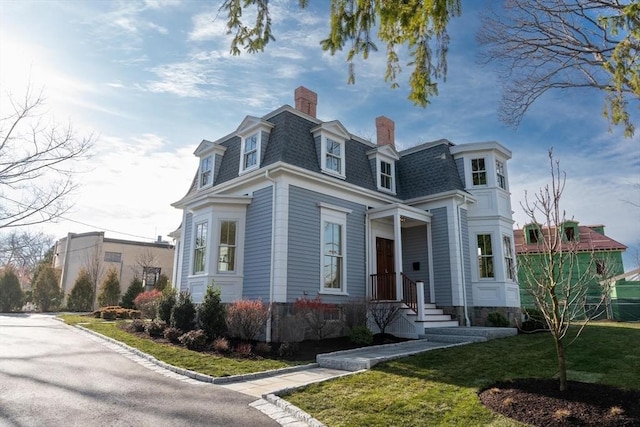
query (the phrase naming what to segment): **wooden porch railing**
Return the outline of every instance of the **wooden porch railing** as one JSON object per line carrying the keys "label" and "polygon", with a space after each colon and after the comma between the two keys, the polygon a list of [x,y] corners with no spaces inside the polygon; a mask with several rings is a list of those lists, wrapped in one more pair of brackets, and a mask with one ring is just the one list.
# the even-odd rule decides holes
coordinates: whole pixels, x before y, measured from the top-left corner
{"label": "wooden porch railing", "polygon": [[416,313],[418,312],[418,304],[417,287],[416,283],[403,273],[401,273],[403,290],[403,297],[402,301],[411,309]]}
{"label": "wooden porch railing", "polygon": [[371,280],[371,299],[375,301],[396,301],[396,277],[395,273],[385,273],[383,274],[373,274],[370,276]]}
{"label": "wooden porch railing", "polygon": [[[396,293],[396,273],[386,273],[384,274],[375,274],[371,275],[371,299],[378,301],[394,301],[398,300]],[[417,312],[418,303],[417,288],[416,283],[403,273],[401,273],[403,294],[402,301],[405,304],[415,312]]]}

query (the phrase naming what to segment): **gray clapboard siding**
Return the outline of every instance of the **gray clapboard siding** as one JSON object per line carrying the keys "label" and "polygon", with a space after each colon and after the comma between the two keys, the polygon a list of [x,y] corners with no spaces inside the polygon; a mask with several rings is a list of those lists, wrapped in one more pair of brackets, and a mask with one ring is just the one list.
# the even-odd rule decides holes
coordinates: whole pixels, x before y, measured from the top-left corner
{"label": "gray clapboard siding", "polygon": [[[402,229],[402,242],[403,246],[402,251],[403,273],[411,279],[415,281],[423,281],[427,286],[429,283],[428,250],[427,239],[427,230],[425,225]],[[419,263],[419,269],[414,271],[414,263]]]}
{"label": "gray clapboard siding", "polygon": [[452,305],[452,294],[450,254],[447,208],[443,207],[429,210],[433,214],[432,221],[432,236],[434,283],[436,298],[436,303],[443,306]]}
{"label": "gray clapboard siding", "polygon": [[192,233],[193,218],[191,213],[187,213],[185,217],[185,221],[183,225],[182,234],[182,246],[183,254],[181,272],[181,291],[188,290],[187,278],[189,274],[191,259],[192,238],[193,231]]}
{"label": "gray clapboard siding", "polygon": [[[314,298],[320,290],[321,263],[320,256],[320,232],[321,230],[319,201],[353,210],[347,215],[346,242],[347,272],[347,291],[350,298],[364,298],[366,282],[365,255],[365,206],[335,197],[326,195],[291,185],[289,192],[288,268],[287,301],[292,302],[301,297]],[[322,300],[329,303],[336,303],[345,302],[346,296],[321,295]]]}
{"label": "gray clapboard siding", "polygon": [[252,299],[261,299],[266,302],[269,300],[271,261],[272,221],[272,186],[254,192],[252,202],[247,206],[246,220],[244,262],[244,273],[242,297]]}

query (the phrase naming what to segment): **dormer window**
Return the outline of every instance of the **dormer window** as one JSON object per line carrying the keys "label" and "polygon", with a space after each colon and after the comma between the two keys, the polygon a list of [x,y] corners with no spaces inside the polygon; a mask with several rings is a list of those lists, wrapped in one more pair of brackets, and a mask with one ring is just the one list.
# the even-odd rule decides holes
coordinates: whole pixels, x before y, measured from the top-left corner
{"label": "dormer window", "polygon": [[472,173],[472,181],[474,186],[485,185],[487,184],[486,169],[485,160],[483,157],[478,159],[471,159]]}
{"label": "dormer window", "polygon": [[338,174],[343,175],[343,168],[342,164],[344,159],[343,154],[342,144],[330,138],[326,138],[325,147],[326,151],[325,156],[325,168]]}
{"label": "dormer window", "polygon": [[540,227],[536,224],[531,224],[525,227],[525,234],[526,240],[528,244],[536,244],[542,241],[542,236]]}
{"label": "dormer window", "polygon": [[380,186],[385,189],[393,191],[393,182],[392,167],[391,163],[386,162],[381,160],[380,165]]}
{"label": "dormer window", "polygon": [[504,164],[501,160],[496,160],[496,170],[497,182],[499,187],[506,190],[506,181],[504,168]]}
{"label": "dormer window", "polygon": [[259,166],[260,158],[260,133],[255,133],[245,138],[243,138],[242,145],[241,172],[256,168]]}
{"label": "dormer window", "polygon": [[568,221],[562,224],[562,231],[564,240],[569,242],[573,242],[578,240],[578,236],[577,223],[572,221]]}
{"label": "dormer window", "polygon": [[212,184],[213,178],[212,167],[213,169],[213,156],[208,156],[201,159],[200,163],[199,182],[199,186],[200,188],[208,186]]}

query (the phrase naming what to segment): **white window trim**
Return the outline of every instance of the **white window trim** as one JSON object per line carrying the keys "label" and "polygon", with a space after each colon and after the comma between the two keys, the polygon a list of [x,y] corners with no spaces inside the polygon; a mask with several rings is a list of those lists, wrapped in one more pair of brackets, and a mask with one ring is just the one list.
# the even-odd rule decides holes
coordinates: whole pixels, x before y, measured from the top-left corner
{"label": "white window trim", "polygon": [[[502,238],[503,260],[504,264],[505,277],[505,281],[514,282],[516,281],[517,274],[516,271],[516,263],[515,252],[513,246],[513,241],[512,237],[506,234],[502,234]],[[509,278],[509,266],[507,260],[506,252],[507,248],[505,244],[505,239],[508,239],[509,243],[508,252],[509,250],[510,259],[513,267],[511,273],[513,277]]]}
{"label": "white window trim", "polygon": [[[239,231],[240,223],[239,219],[235,218],[220,218],[218,221],[217,237],[216,258],[216,273],[222,275],[237,275],[238,271],[238,235]],[[235,248],[234,263],[234,270],[220,271],[219,267],[220,249],[223,246],[221,242],[222,237],[221,233],[222,227],[222,222],[234,222],[236,227],[235,236],[235,241],[233,247]],[[230,247],[228,244],[224,246]]]}
{"label": "white window trim", "polygon": [[[191,275],[194,276],[206,275],[207,273],[208,261],[207,261],[210,249],[210,229],[208,220],[204,220],[202,221],[194,222],[193,233],[193,241],[191,251],[192,259],[190,263],[191,265]],[[204,252],[203,267],[202,271],[196,271],[195,267],[196,255],[195,255],[197,240],[198,226],[202,224],[206,225],[207,234],[205,239]]]}
{"label": "white window trim", "polygon": [[[475,244],[474,246],[477,252],[478,250],[478,236],[485,235],[489,235],[490,239],[492,252],[491,256],[493,265],[493,277],[481,277],[481,267],[479,259],[481,257],[479,253],[476,254],[476,262],[477,266],[476,273],[479,281],[490,281],[492,282],[497,280],[496,269],[496,262],[495,245],[493,239],[494,233],[490,232],[478,232],[475,236]],[[502,247],[502,244],[499,246]]]}
{"label": "white window trim", "polygon": [[[214,161],[215,163],[215,158],[213,154],[202,157],[200,161],[198,173],[198,189],[210,187],[213,185],[214,170],[215,166]],[[203,163],[206,159],[210,159],[211,163],[210,174],[209,179],[207,183],[203,185],[202,182],[203,168]]]}
{"label": "white window trim", "polygon": [[[483,156],[484,157],[475,157],[471,158],[469,162],[470,169],[470,181],[471,187],[487,187],[489,184],[489,172],[487,166],[487,158]],[[475,184],[473,179],[474,173],[484,173],[485,177],[485,184]],[[484,170],[474,171],[473,168],[473,160],[484,160]]]}
{"label": "white window trim", "polygon": [[[508,186],[506,168],[506,162],[501,159],[496,159],[495,161],[495,165],[496,171],[495,169],[496,177],[496,186],[506,191],[508,191]],[[500,184],[500,177],[502,177],[504,183],[504,187],[503,188]],[[499,164],[500,164],[502,168],[502,174],[499,173],[498,163]]]}
{"label": "white window trim", "polygon": [[[239,175],[259,168],[261,163],[261,153],[262,133],[260,129],[255,132],[253,132],[245,137],[241,137],[241,149],[240,154]],[[256,164],[244,169],[244,165],[246,142],[247,139],[252,137],[257,136],[256,145]]]}
{"label": "white window trim", "polygon": [[[395,161],[383,158],[376,158],[377,166],[377,184],[378,190],[389,193],[396,194],[396,180],[395,165]],[[382,186],[382,161],[391,165],[390,175],[391,181],[391,189]]]}
{"label": "white window trim", "polygon": [[[347,215],[351,210],[339,207],[334,207],[328,204],[320,203],[319,205],[321,210],[320,221],[320,287],[319,294],[342,295],[348,295],[347,285],[348,281],[347,276]],[[324,226],[326,222],[337,224],[341,226],[342,256],[341,275],[342,281],[340,290],[324,287],[324,247],[325,243],[324,238]]]}
{"label": "white window trim", "polygon": [[[346,143],[344,139],[338,138],[332,135],[321,135],[321,167],[322,171],[328,174],[344,179],[346,178],[346,170],[345,172],[346,164],[345,158],[346,156]],[[327,140],[333,141],[340,145],[340,172],[335,171],[327,167]]]}

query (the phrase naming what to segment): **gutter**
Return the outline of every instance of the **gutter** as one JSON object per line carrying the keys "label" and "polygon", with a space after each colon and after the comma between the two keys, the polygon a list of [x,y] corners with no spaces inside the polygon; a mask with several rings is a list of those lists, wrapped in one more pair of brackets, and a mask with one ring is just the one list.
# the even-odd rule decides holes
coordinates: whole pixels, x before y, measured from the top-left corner
{"label": "gutter", "polygon": [[275,242],[276,220],[275,209],[276,211],[276,197],[277,181],[269,176],[269,169],[266,169],[264,174],[265,178],[273,183],[272,188],[272,219],[271,242],[271,257],[269,297],[268,315],[266,329],[266,342],[268,343],[272,341],[272,312],[273,300],[274,274],[275,265],[274,261],[275,253]]}
{"label": "gutter", "polygon": [[463,248],[462,231],[461,210],[461,206],[467,202],[467,198],[465,194],[463,201],[457,204],[458,227],[459,231],[458,233],[459,243],[460,261],[462,284],[463,304],[464,310],[465,324],[467,328],[471,326],[468,314],[468,306],[466,288],[466,281],[464,263],[464,255]]}

